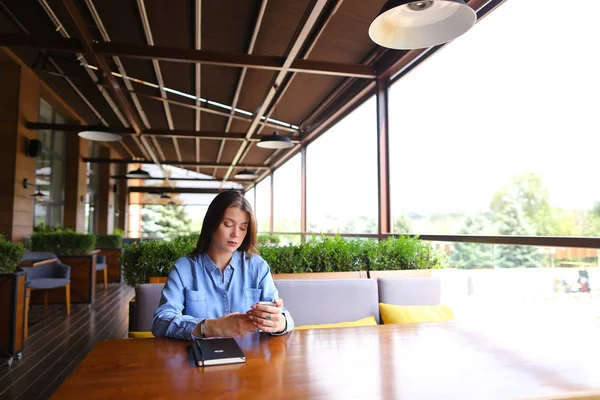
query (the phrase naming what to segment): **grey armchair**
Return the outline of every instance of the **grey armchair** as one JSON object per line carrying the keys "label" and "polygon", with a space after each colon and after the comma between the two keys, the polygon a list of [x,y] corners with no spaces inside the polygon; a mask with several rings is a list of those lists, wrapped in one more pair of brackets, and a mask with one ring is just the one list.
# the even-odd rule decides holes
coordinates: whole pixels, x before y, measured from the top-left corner
{"label": "grey armchair", "polygon": [[104,255],[98,254],[96,257],[96,270],[97,272],[103,270],[104,274],[103,273],[104,283],[104,288],[106,291],[107,287],[108,280],[107,271],[107,266],[106,256]]}
{"label": "grey armchair", "polygon": [[27,338],[27,322],[30,298],[32,290],[44,290],[44,312],[46,312],[48,307],[48,290],[63,287],[65,287],[65,296],[66,314],[70,316],[70,275],[71,267],[62,263],[55,254],[42,252],[25,252],[24,260],[30,262],[37,262],[45,260],[57,259],[53,261],[41,265],[29,267],[22,267],[22,270],[26,272],[27,276],[27,281],[25,335]]}

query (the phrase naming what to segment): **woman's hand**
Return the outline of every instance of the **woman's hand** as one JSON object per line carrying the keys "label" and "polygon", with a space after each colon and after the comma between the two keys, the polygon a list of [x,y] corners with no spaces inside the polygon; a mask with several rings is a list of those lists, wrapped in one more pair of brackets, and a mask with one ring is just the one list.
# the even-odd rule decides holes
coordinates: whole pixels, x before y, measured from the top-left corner
{"label": "woman's hand", "polygon": [[263,304],[257,304],[250,307],[253,308],[246,313],[257,328],[264,332],[272,333],[276,333],[284,331],[286,327],[286,319],[282,312],[283,304],[283,299],[277,299],[274,301],[275,306]]}
{"label": "woman's hand", "polygon": [[[206,320],[206,337],[232,337],[239,336],[256,329],[254,324],[246,314],[236,313],[231,313],[219,318]],[[198,325],[193,332],[194,336],[201,336],[199,330],[200,330]]]}

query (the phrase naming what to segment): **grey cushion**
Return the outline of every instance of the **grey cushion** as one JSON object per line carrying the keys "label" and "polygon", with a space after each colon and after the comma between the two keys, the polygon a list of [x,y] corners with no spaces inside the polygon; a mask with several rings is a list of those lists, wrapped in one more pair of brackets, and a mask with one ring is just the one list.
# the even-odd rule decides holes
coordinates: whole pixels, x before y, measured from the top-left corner
{"label": "grey cushion", "polygon": [[52,289],[56,288],[63,287],[70,283],[70,279],[50,278],[39,278],[41,279],[36,279],[28,281],[28,287],[34,289]]}
{"label": "grey cushion", "polygon": [[96,269],[97,271],[102,270],[107,268],[106,257],[107,256],[99,254],[97,255],[96,256]]}
{"label": "grey cushion", "polygon": [[281,297],[284,301],[284,305],[290,312],[297,326],[303,325],[348,322],[372,316],[379,322],[378,298],[377,285],[376,281],[368,279],[336,279],[332,280],[276,280],[275,284]]}
{"label": "grey cushion", "polygon": [[96,271],[103,270],[107,268],[107,264],[102,264],[96,263]]}
{"label": "grey cushion", "polygon": [[161,295],[164,284],[142,284],[136,289],[135,308],[135,318],[133,326],[135,331],[151,331],[154,313],[158,306],[161,298]]}
{"label": "grey cushion", "polygon": [[412,277],[410,278],[378,278],[379,294],[380,303],[399,305],[435,305],[440,304],[441,296],[441,282],[439,278],[435,277]]}
{"label": "grey cushion", "polygon": [[30,263],[56,258],[58,257],[54,254],[49,252],[36,252],[28,251],[24,253],[23,261],[26,262]]}

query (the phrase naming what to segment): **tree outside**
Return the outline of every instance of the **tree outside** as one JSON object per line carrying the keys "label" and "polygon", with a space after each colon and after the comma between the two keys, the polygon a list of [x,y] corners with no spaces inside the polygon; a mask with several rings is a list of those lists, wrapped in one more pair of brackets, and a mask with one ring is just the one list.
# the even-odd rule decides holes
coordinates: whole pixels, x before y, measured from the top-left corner
{"label": "tree outside", "polygon": [[141,211],[142,217],[142,221],[141,225],[142,231],[142,237],[169,240],[181,235],[185,235],[194,232],[192,228],[192,221],[185,207],[177,194],[170,193],[168,198],[162,198],[159,196],[161,187],[157,187],[157,194],[151,193],[142,195],[142,204],[144,204]]}
{"label": "tree outside", "polygon": [[[543,266],[544,255],[539,252],[538,248],[530,246],[497,245],[497,253],[496,266],[500,268],[515,268],[519,267],[534,268]],[[535,228],[531,226],[520,204],[505,199],[504,213],[500,215],[500,222],[499,233],[502,235],[519,236],[530,236],[535,235]]]}
{"label": "tree outside", "polygon": [[[449,258],[450,265],[457,268],[469,269],[480,268],[494,268],[493,255],[493,246],[488,244],[470,243],[462,243],[458,242],[454,244],[454,250]],[[463,227],[458,234],[479,235],[484,235],[488,232],[489,220],[479,213],[477,215],[467,218]]]}

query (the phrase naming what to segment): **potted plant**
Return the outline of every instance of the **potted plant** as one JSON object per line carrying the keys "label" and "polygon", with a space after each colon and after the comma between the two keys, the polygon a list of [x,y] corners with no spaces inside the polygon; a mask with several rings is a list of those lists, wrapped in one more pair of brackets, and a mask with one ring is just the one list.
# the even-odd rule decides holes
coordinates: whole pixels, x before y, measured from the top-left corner
{"label": "potted plant", "polygon": [[[32,251],[50,252],[57,255],[63,263],[72,267],[70,276],[71,282],[71,303],[93,303],[95,295],[96,277],[96,256],[99,251],[95,250],[96,239],[95,235],[78,233],[70,229],[49,231],[35,231],[31,237],[31,247]],[[64,303],[64,293],[58,289],[53,289],[48,291],[48,302],[53,303]],[[32,303],[39,303],[41,299],[31,298]]]}
{"label": "potted plant", "polygon": [[122,235],[116,234],[95,234],[96,242],[95,246],[99,251],[99,255],[105,256],[107,267],[108,282],[121,282],[121,267],[119,261],[123,244],[123,239]]}
{"label": "potted plant", "polygon": [[0,287],[3,287],[0,291],[0,352],[8,358],[8,365],[12,364],[13,357],[21,358],[24,338],[25,306],[26,300],[25,296],[26,292],[26,274],[17,267],[23,257],[25,250],[24,245],[12,243],[0,235]]}

